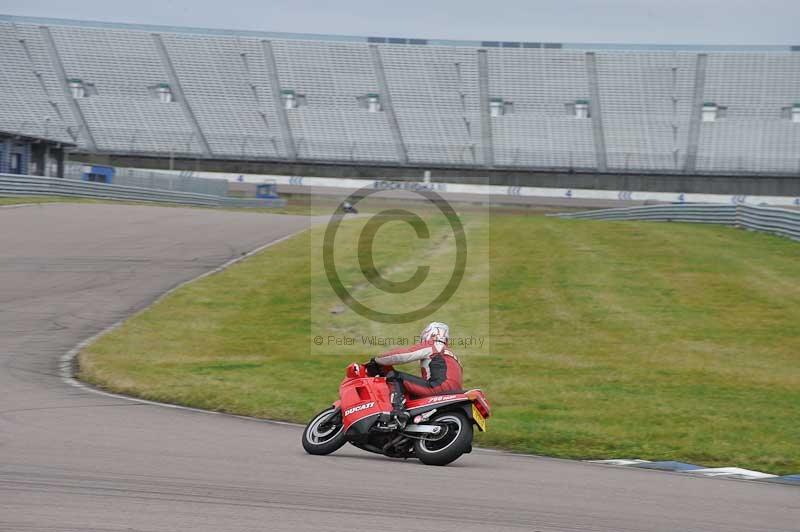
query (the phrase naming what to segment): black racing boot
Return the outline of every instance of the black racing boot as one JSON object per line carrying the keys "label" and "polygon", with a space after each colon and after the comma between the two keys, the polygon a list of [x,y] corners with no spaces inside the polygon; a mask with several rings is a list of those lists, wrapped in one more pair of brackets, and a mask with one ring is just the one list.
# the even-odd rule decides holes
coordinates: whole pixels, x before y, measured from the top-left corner
{"label": "black racing boot", "polygon": [[[402,393],[393,392],[392,399],[393,409],[391,415],[392,421],[397,424],[397,428],[400,430],[404,429],[410,418],[410,414],[404,409],[405,399]],[[394,399],[399,396],[399,399]]]}
{"label": "black racing boot", "polygon": [[404,408],[405,400],[403,390],[402,382],[394,372],[390,372],[387,376],[387,382],[393,389],[391,395],[392,411],[388,419],[383,420],[379,419],[378,424],[378,429],[386,431],[392,431],[404,429],[410,419],[410,415]]}

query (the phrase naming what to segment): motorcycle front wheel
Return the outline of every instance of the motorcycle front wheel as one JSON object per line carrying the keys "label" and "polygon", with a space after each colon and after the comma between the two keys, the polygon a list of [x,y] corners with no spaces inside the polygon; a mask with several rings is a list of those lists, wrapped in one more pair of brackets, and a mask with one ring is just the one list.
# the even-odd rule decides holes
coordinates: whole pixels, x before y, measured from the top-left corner
{"label": "motorcycle front wheel", "polygon": [[452,462],[471,449],[473,437],[472,424],[463,413],[450,411],[442,413],[433,417],[427,424],[441,425],[444,429],[443,433],[435,436],[426,436],[414,442],[414,453],[421,462],[428,465],[446,465]]}
{"label": "motorcycle front wheel", "polygon": [[346,442],[345,435],[343,429],[343,421],[340,409],[334,407],[330,407],[317,414],[309,423],[304,430],[302,438],[302,445],[306,452],[313,455],[326,455],[332,453],[342,447]]}

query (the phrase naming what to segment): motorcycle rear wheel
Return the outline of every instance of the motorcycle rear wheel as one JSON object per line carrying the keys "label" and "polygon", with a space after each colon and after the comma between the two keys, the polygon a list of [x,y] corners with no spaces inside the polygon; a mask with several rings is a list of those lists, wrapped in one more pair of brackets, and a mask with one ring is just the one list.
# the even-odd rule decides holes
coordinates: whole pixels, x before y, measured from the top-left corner
{"label": "motorcycle rear wheel", "polygon": [[329,407],[318,414],[310,421],[303,432],[302,439],[302,445],[306,452],[313,455],[326,455],[332,453],[337,450],[345,444],[346,440],[343,428],[343,422],[340,409],[333,407]]}
{"label": "motorcycle rear wheel", "polygon": [[444,434],[435,438],[424,437],[414,442],[414,453],[421,462],[428,465],[447,465],[471,450],[473,435],[472,424],[463,413],[454,411],[440,413],[434,417],[426,424],[435,424],[444,426],[447,430]]}

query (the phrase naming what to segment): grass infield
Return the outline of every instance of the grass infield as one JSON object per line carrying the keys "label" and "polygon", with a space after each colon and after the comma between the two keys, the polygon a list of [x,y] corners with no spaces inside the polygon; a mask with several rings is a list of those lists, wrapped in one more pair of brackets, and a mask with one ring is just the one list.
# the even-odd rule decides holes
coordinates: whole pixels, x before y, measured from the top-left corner
{"label": "grass infield", "polygon": [[85,198],[62,196],[0,196],[0,206],[8,205],[31,204],[58,203],[106,203],[109,201]]}
{"label": "grass infield", "polygon": [[86,198],[75,196],[0,196],[0,206],[27,204],[39,204],[60,203],[141,205],[165,207],[194,208],[225,210],[248,213],[288,214],[299,215],[329,215],[335,202],[312,204],[308,199],[301,196],[289,196],[286,206],[280,207],[251,207],[247,208],[233,207],[216,207],[190,206],[177,203],[154,202],[106,199],[98,198]]}
{"label": "grass infield", "polygon": [[[454,334],[467,335],[489,316],[491,356],[468,347],[459,351],[468,385],[483,387],[495,409],[486,434],[479,435],[479,445],[571,458],[631,458],[682,460],[709,466],[733,465],[780,474],[800,472],[800,351],[800,245],[785,239],[723,227],[669,223],[580,221],[504,214],[490,217],[467,216],[465,225],[472,242],[489,257],[485,264],[471,265],[464,283],[488,283],[488,298],[468,299],[461,290],[439,318],[450,322]],[[349,331],[355,322],[351,312],[329,312],[338,303],[308,297],[326,279],[308,255],[322,231],[316,228],[275,246],[226,270],[186,286],[88,347],[80,355],[80,378],[103,388],[150,399],[240,414],[304,422],[335,398],[346,362],[365,359],[380,351],[332,347],[323,355],[310,355],[312,330]],[[415,266],[410,253],[377,249],[378,264],[391,264],[403,279]],[[417,334],[420,323],[375,329],[385,336]],[[402,235],[403,227],[386,225],[385,241]],[[356,232],[364,221],[347,222],[342,230]]]}

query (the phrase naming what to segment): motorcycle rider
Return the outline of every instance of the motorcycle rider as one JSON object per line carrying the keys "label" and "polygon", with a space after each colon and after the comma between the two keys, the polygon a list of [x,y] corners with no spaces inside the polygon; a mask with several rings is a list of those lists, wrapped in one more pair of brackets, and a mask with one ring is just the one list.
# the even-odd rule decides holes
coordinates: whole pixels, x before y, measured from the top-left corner
{"label": "motorcycle rider", "polygon": [[[392,390],[391,398],[393,409],[392,416],[385,426],[388,430],[404,427],[410,416],[404,408],[404,389],[411,397],[422,397],[454,392],[462,390],[462,367],[456,356],[448,347],[449,335],[449,325],[439,322],[432,322],[420,333],[420,342],[411,346],[391,350],[371,359],[367,366],[368,372],[372,374],[384,373]],[[422,377],[394,370],[392,366],[419,360]]]}

